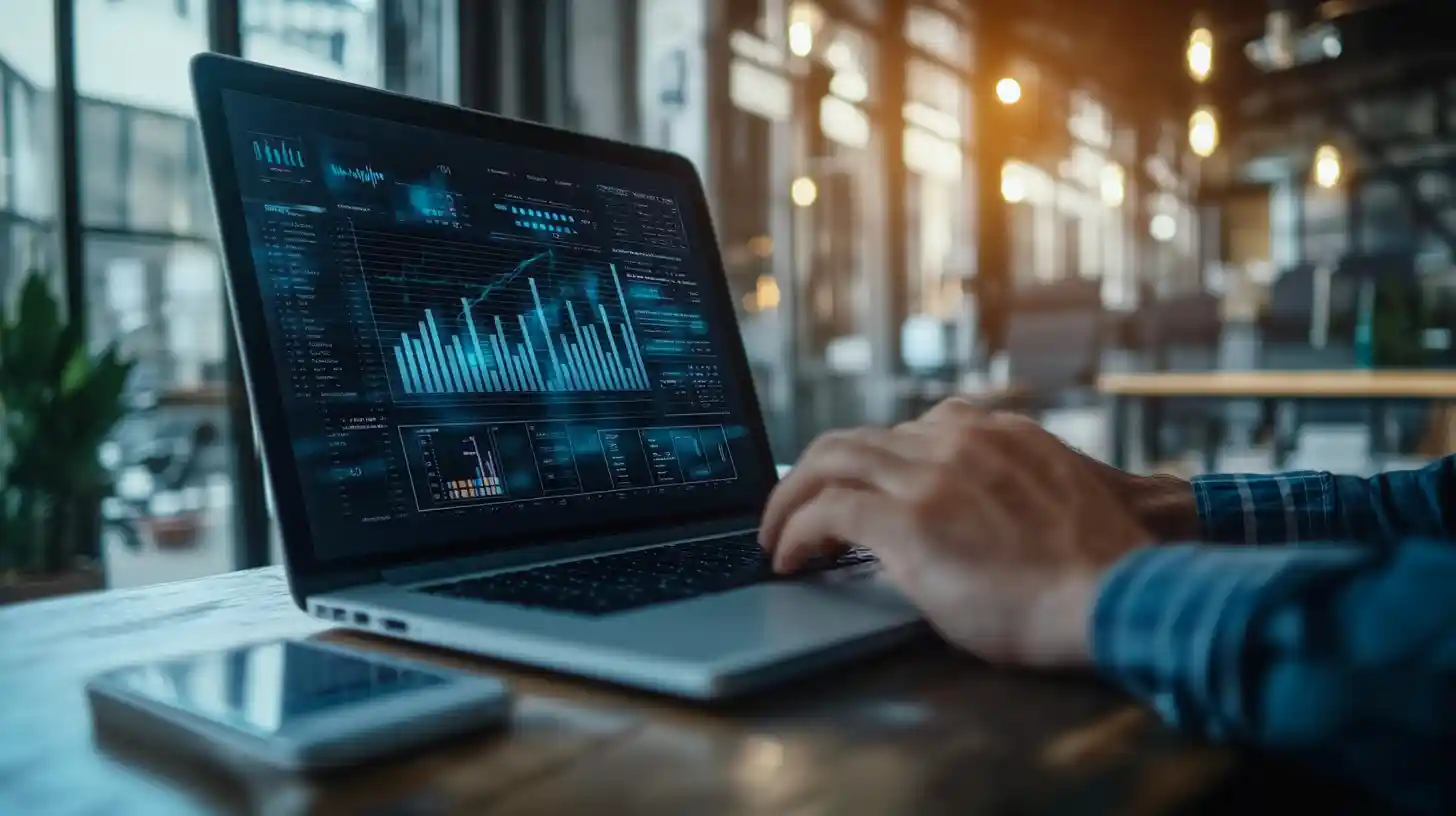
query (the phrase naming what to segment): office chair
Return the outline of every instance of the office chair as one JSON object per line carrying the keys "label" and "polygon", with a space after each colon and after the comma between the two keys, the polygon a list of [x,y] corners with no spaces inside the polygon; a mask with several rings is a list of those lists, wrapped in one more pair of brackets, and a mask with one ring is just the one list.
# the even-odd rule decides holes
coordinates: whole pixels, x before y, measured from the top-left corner
{"label": "office chair", "polygon": [[1077,279],[1031,287],[1014,292],[1006,340],[1008,379],[1018,392],[1014,406],[1022,411],[1043,412],[1052,408],[1089,404],[1100,368],[1107,319],[1104,311],[1098,282]]}
{"label": "office chair", "polygon": [[[1140,310],[1136,321],[1137,341],[1147,368],[1154,371],[1209,371],[1218,369],[1222,328],[1221,301],[1215,296],[1202,291],[1151,302]],[[1191,430],[1198,440],[1206,473],[1216,470],[1218,452],[1226,438],[1227,420],[1222,403],[1175,398],[1148,402],[1150,416],[1144,416],[1143,444],[1151,463],[1159,462],[1171,434],[1177,449],[1180,433]]]}

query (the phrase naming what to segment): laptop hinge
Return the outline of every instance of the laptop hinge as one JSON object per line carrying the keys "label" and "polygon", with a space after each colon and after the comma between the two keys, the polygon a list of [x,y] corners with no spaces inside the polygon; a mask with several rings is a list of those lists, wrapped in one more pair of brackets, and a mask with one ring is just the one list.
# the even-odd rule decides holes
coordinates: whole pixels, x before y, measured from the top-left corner
{"label": "laptop hinge", "polygon": [[521,566],[707,536],[724,534],[757,528],[758,516],[744,516],[730,519],[654,528],[609,536],[597,536],[580,540],[513,548],[507,551],[481,554],[391,568],[382,571],[383,580],[393,584],[409,584],[504,568]]}

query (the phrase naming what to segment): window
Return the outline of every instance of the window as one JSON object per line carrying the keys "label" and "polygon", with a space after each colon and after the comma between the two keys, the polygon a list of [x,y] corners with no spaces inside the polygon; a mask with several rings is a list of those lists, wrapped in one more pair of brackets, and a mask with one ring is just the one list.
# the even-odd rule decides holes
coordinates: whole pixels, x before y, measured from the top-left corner
{"label": "window", "polygon": [[968,35],[955,21],[940,11],[924,6],[913,6],[907,11],[905,31],[906,38],[911,45],[954,65],[965,66],[969,63]]}
{"label": "window", "polygon": [[89,225],[120,228],[125,227],[127,198],[124,179],[126,168],[123,151],[126,135],[123,109],[114,105],[82,99],[79,104],[78,120],[81,124],[80,135],[82,221]]}
{"label": "window", "polygon": [[8,139],[12,161],[7,161],[13,211],[25,216],[42,220],[54,217],[54,179],[49,160],[54,154],[54,134],[50,92],[17,77],[8,83],[4,116],[7,121]]}
{"label": "window", "polygon": [[[12,177],[16,163],[12,156],[8,124],[11,117],[7,114],[0,117],[0,211],[8,211],[10,206]],[[8,107],[10,79],[7,72],[0,70],[0,112],[6,111]]]}
{"label": "window", "polygon": [[221,269],[214,246],[187,71],[187,60],[208,46],[206,3],[125,0],[105,3],[78,2],[75,28],[82,218],[85,235],[84,294],[90,339],[98,346],[114,342],[138,363],[127,386],[136,408],[121,424],[102,458],[113,471],[115,492],[104,504],[103,556],[112,585],[147,583],[227,570],[233,564],[232,511],[223,365],[225,342]]}
{"label": "window", "polygon": [[874,86],[874,73],[876,66],[874,60],[873,43],[869,35],[859,29],[831,20],[825,24],[823,32],[819,35],[824,45],[818,56],[832,71],[830,89],[833,94],[850,102],[857,103],[874,98],[876,92]]}
{"label": "window", "polygon": [[[90,343],[97,347],[116,342],[138,363],[128,387],[136,407],[100,455],[114,473],[116,489],[104,504],[103,558],[112,584],[148,583],[229,569],[235,562],[231,460],[240,436],[227,428],[226,320],[215,224],[187,71],[188,59],[210,46],[210,0],[74,0],[74,30],[55,31],[55,0],[0,0],[0,295],[9,295],[25,269],[45,268],[83,304]],[[238,0],[241,42],[248,58],[436,99],[457,99],[457,0]],[[64,154],[79,179],[79,207],[64,214],[82,227],[82,264],[68,271],[59,267],[58,170]],[[74,42],[74,88],[77,119],[76,149],[61,152],[56,129],[57,45],[62,34]]]}
{"label": "window", "polygon": [[134,229],[181,234],[191,233],[195,227],[188,203],[189,152],[188,135],[191,123],[184,119],[164,114],[135,111],[128,118],[129,133],[126,142],[129,154],[124,160],[131,176],[126,186],[128,225]]}
{"label": "window", "polygon": [[328,0],[242,0],[243,55],[250,59],[307,73],[369,85],[382,85],[379,32],[380,23],[377,0],[356,0],[347,4]]}
{"label": "window", "polygon": [[[961,278],[968,276],[972,264],[970,238],[969,190],[962,178],[965,164],[963,143],[966,137],[969,108],[967,91],[960,77],[922,58],[911,57],[907,65],[903,157],[910,174],[907,195],[909,289],[912,309],[919,315],[946,320],[957,313],[962,295]],[[927,364],[941,364],[941,352],[925,353]]]}
{"label": "window", "polygon": [[24,273],[32,268],[51,269],[59,279],[59,271],[54,269],[55,174],[54,105],[54,33],[52,5],[44,0],[0,0],[0,97],[0,296],[8,300]]}

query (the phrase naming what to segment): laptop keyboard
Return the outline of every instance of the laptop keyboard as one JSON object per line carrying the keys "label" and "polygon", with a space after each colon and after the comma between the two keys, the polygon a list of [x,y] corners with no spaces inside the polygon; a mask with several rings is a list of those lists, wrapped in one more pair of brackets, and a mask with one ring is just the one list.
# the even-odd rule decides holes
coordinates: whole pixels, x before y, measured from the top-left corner
{"label": "laptop keyboard", "polygon": [[[731,590],[783,578],[774,573],[754,534],[662,546],[427,586],[418,590],[429,594],[591,615],[600,615]],[[804,572],[822,571],[875,562],[875,556],[863,548],[855,548],[836,559],[816,563]]]}

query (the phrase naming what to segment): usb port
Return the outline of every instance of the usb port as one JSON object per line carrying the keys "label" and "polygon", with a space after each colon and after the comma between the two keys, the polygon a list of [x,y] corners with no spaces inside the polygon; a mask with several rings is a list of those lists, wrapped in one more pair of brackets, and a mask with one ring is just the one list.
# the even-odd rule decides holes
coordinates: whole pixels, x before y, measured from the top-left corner
{"label": "usb port", "polygon": [[353,612],[353,623],[357,625],[367,626],[370,622],[370,617],[367,613],[361,612]]}
{"label": "usb port", "polygon": [[346,611],[341,608],[332,608],[332,619],[335,621],[344,621],[346,617]]}
{"label": "usb port", "polygon": [[321,605],[315,605],[314,612],[317,617],[324,619],[329,619],[329,607]]}
{"label": "usb port", "polygon": [[400,620],[394,619],[382,619],[381,624],[386,631],[397,633],[402,633],[406,632],[408,628],[406,623]]}

